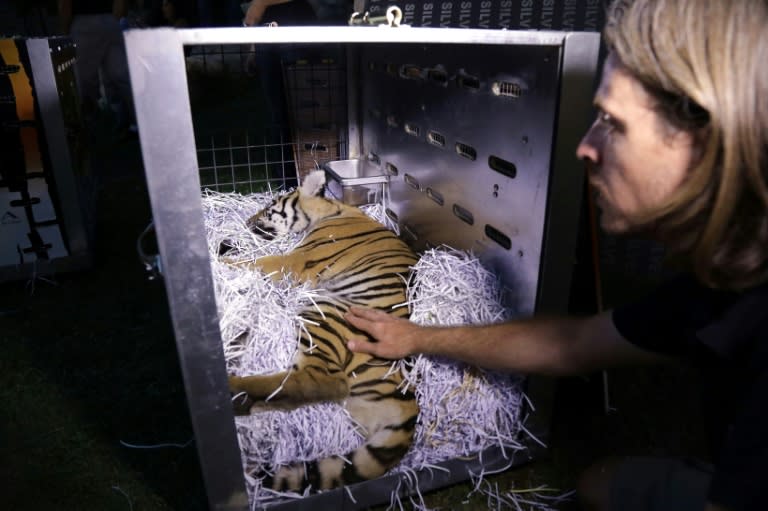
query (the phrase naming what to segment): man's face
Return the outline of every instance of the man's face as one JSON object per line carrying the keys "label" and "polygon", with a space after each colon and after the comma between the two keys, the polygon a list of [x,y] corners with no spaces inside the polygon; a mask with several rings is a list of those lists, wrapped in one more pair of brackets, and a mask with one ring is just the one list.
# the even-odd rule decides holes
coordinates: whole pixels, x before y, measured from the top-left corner
{"label": "man's face", "polygon": [[624,70],[612,54],[608,56],[594,102],[598,112],[597,118],[577,147],[577,156],[586,162],[589,181],[597,194],[596,203],[601,212],[600,224],[607,232],[620,233],[629,231],[636,226],[635,218],[663,203],[683,181],[692,163],[693,151],[693,138],[691,134],[669,128],[652,108],[652,100],[639,83]]}

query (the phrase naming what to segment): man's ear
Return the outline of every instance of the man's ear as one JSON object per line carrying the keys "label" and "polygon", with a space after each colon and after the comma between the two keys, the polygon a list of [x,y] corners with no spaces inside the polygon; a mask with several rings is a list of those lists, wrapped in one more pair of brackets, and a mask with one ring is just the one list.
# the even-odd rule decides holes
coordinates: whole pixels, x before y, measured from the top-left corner
{"label": "man's ear", "polygon": [[325,172],[321,170],[310,172],[304,179],[300,187],[300,194],[308,196],[322,196],[325,183]]}

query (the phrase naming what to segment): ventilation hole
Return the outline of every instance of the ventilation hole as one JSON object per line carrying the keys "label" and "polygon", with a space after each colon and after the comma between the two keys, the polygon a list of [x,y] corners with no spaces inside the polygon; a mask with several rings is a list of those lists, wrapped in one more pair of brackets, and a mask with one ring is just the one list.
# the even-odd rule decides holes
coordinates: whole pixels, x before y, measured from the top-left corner
{"label": "ventilation hole", "polygon": [[500,231],[490,225],[485,224],[485,234],[491,239],[507,250],[511,249],[511,241],[509,237],[504,234]]}
{"label": "ventilation hole", "polygon": [[386,66],[386,72],[391,75],[396,75],[398,74],[397,67],[395,64],[391,63],[387,63]]}
{"label": "ventilation hole", "polygon": [[455,146],[456,151],[459,155],[472,161],[476,160],[477,152],[475,148],[467,144],[457,142]]}
{"label": "ventilation hole", "polygon": [[304,146],[304,150],[318,152],[328,152],[328,148],[327,146],[323,144],[311,143],[305,143]]}
{"label": "ventilation hole", "polygon": [[456,204],[454,204],[452,209],[455,216],[456,216],[467,224],[472,225],[474,224],[474,218],[472,213],[468,210]]}
{"label": "ventilation hole", "polygon": [[446,71],[442,69],[438,68],[434,68],[427,71],[427,78],[431,81],[440,85],[446,85],[448,81],[448,75]]}
{"label": "ventilation hole", "polygon": [[416,125],[411,123],[405,123],[404,128],[406,132],[410,135],[418,137],[420,134],[420,130],[419,126]]}
{"label": "ventilation hole", "polygon": [[427,134],[427,138],[430,143],[437,146],[441,147],[445,147],[445,137],[441,134],[437,132],[433,131],[429,131]]}
{"label": "ventilation hole", "polygon": [[411,187],[416,190],[419,191],[421,190],[420,185],[417,179],[409,174],[405,174],[404,177],[405,182]]}
{"label": "ventilation hole", "polygon": [[399,127],[400,123],[398,119],[393,115],[388,115],[387,118],[387,122],[388,126],[395,128]]}
{"label": "ventilation hole", "polygon": [[522,88],[519,84],[511,82],[505,82],[502,81],[498,82],[494,82],[492,86],[492,91],[494,95],[508,97],[519,98],[522,94]]}
{"label": "ventilation hole", "polygon": [[463,73],[458,76],[458,80],[459,86],[467,89],[477,91],[480,87],[480,81],[477,77]]}
{"label": "ventilation hole", "polygon": [[388,208],[386,208],[385,211],[385,215],[392,221],[397,224],[399,220],[398,216],[395,212]]}
{"label": "ventilation hole", "polygon": [[517,170],[515,164],[511,162],[507,161],[496,156],[491,155],[488,160],[490,168],[510,178],[515,178]]}
{"label": "ventilation hole", "polygon": [[406,64],[401,67],[399,75],[403,78],[410,79],[420,79],[423,77],[423,73],[422,69],[418,66],[410,64]]}
{"label": "ventilation hole", "polygon": [[427,188],[426,191],[427,196],[440,206],[444,206],[444,200],[442,194],[436,191],[431,188]]}
{"label": "ventilation hole", "polygon": [[386,162],[385,164],[385,168],[388,174],[393,176],[397,176],[399,173],[398,168],[390,162]]}
{"label": "ventilation hole", "polygon": [[381,118],[381,111],[378,109],[373,108],[368,110],[369,116],[373,117],[374,118]]}
{"label": "ventilation hole", "polygon": [[415,230],[408,224],[406,223],[401,223],[401,228],[404,234],[406,235],[414,241],[418,240],[418,237]]}
{"label": "ventilation hole", "polygon": [[373,152],[369,152],[368,156],[368,160],[377,165],[380,165],[381,161],[379,156],[375,153]]}

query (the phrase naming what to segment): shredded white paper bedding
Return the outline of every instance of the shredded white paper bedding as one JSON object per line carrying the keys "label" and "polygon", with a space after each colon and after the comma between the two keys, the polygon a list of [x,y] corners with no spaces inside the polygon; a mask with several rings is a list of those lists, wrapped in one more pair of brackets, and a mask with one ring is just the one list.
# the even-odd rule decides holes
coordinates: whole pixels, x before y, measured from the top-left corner
{"label": "shredded white paper bedding", "polygon": [[[203,198],[205,221],[228,373],[237,374],[264,374],[288,368],[293,358],[302,321],[298,314],[323,290],[313,290],[286,277],[276,282],[261,272],[234,268],[217,260],[218,245],[226,239],[238,252],[237,257],[255,259],[264,255],[287,252],[301,240],[297,235],[266,241],[250,233],[245,226],[245,220],[271,202],[273,195],[268,193],[247,196],[206,192]],[[521,381],[506,374],[479,370],[451,360],[419,355],[412,360],[397,363],[409,382],[414,385],[421,410],[413,447],[394,471],[405,472],[425,468],[446,460],[475,454],[491,446],[501,447],[509,453],[523,447],[518,443],[522,400]],[[259,507],[300,495],[278,493],[261,486],[260,476],[277,465],[350,452],[363,442],[350,417],[340,404],[309,405],[290,412],[265,412],[237,418],[237,429],[252,506]],[[427,251],[422,255],[408,284],[408,297],[412,321],[427,325],[451,325],[489,323],[507,319],[508,313],[501,304],[498,280],[470,254],[444,247]],[[386,225],[386,217],[379,205],[362,208],[371,216]]]}

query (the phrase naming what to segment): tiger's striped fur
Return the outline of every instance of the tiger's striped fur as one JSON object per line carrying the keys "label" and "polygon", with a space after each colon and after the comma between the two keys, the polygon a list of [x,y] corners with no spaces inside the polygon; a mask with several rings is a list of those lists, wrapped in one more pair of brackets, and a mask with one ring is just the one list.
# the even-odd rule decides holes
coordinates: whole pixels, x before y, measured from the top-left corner
{"label": "tiger's striped fur", "polygon": [[[406,301],[406,276],[418,259],[411,249],[391,232],[356,208],[320,196],[326,179],[321,171],[308,175],[299,189],[276,200],[272,205],[248,220],[249,229],[266,236],[306,230],[306,236],[297,248],[284,255],[262,257],[254,262],[234,263],[269,273],[291,273],[299,280],[330,291],[312,307],[303,312],[308,332],[301,335],[301,349],[290,370],[277,374],[228,378],[230,389],[234,394],[244,393],[248,396],[240,403],[236,397],[236,411],[243,413],[266,409],[292,409],[306,404],[327,401],[342,402],[350,414],[363,429],[365,444],[345,456],[352,464],[347,464],[338,456],[307,463],[298,463],[278,470],[272,482],[274,489],[301,490],[309,484],[315,489],[327,489],[380,476],[399,462],[411,445],[419,407],[412,392],[401,389],[402,377],[398,371],[390,371],[391,362],[352,352],[345,345],[351,333],[363,334],[345,322],[343,315],[352,304],[381,309],[401,317],[407,317],[407,307],[391,308]],[[282,384],[282,389],[270,399],[266,400]]]}

